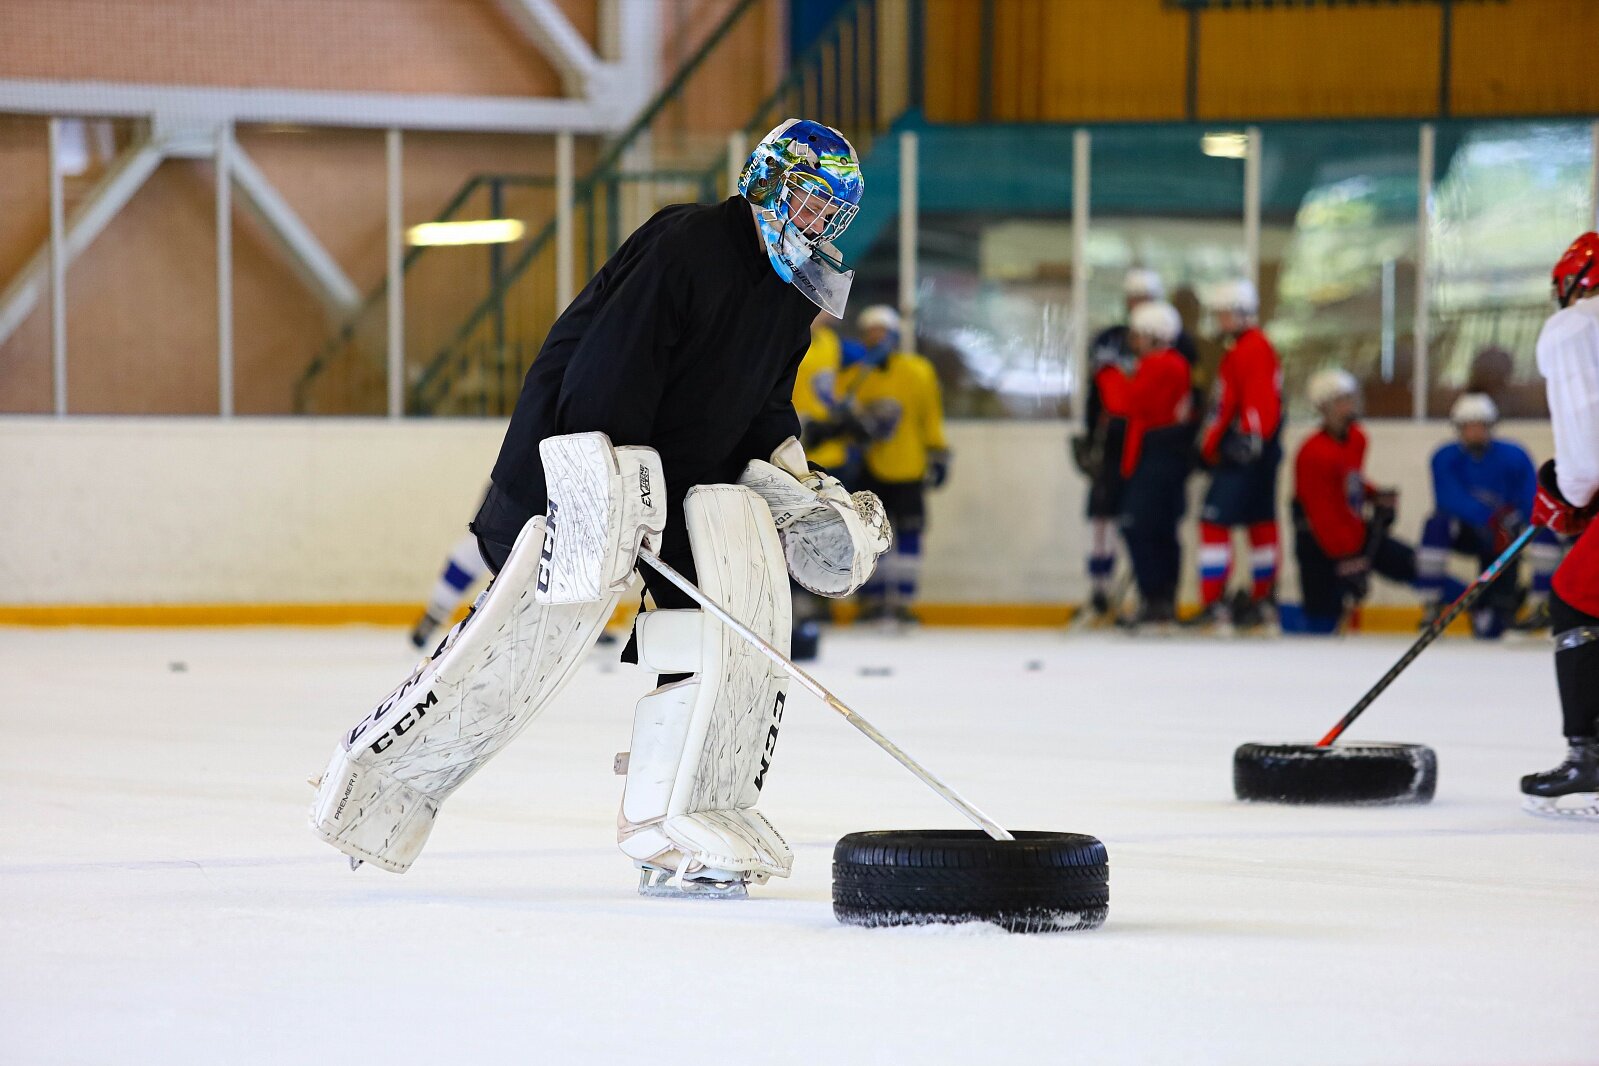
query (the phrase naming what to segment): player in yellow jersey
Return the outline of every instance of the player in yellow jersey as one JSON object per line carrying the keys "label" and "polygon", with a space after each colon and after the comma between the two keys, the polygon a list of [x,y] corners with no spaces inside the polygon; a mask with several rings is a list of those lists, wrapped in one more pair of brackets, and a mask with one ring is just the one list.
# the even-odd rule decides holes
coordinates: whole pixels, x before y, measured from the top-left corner
{"label": "player in yellow jersey", "polygon": [[808,459],[848,484],[850,480],[844,476],[849,457],[849,440],[844,435],[830,435],[838,412],[839,398],[837,387],[841,366],[842,344],[834,325],[839,321],[825,312],[819,312],[811,326],[811,343],[797,372],[792,402],[803,426],[802,432]]}
{"label": "player in yellow jersey", "polygon": [[846,350],[836,386],[841,401],[859,424],[863,433],[864,469],[860,487],[870,486],[882,498],[896,533],[890,555],[883,556],[875,576],[862,590],[862,620],[892,617],[905,623],[916,620],[909,607],[915,597],[919,574],[926,488],[939,488],[947,478],[950,456],[944,433],[941,391],[932,363],[920,355],[901,349],[901,319],[893,308],[880,304],[863,310],[858,321],[865,354],[854,361]]}

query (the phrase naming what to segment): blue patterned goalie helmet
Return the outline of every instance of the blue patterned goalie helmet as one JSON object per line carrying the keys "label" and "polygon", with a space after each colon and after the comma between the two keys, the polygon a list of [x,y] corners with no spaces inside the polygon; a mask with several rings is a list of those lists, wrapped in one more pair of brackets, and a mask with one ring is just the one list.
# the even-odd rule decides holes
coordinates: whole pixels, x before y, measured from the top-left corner
{"label": "blue patterned goalie helmet", "polygon": [[853,147],[837,130],[809,120],[789,119],[768,133],[756,147],[739,177],[739,193],[755,207],[760,232],[773,268],[784,281],[792,283],[823,310],[842,318],[854,272],[845,270],[833,243],[856,216],[864,187],[859,162]]}

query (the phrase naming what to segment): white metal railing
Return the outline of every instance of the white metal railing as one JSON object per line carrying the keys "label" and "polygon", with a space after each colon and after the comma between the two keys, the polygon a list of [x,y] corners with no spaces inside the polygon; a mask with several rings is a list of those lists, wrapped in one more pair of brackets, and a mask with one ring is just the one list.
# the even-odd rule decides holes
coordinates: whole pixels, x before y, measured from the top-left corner
{"label": "white metal railing", "polygon": [[[69,414],[66,272],[71,260],[81,253],[165,157],[212,157],[216,164],[216,234],[219,414],[230,418],[235,410],[231,213],[235,186],[251,201],[311,275],[319,278],[325,297],[335,306],[354,302],[354,287],[236,143],[231,121],[215,126],[206,145],[188,139],[177,145],[150,138],[133,146],[69,220],[66,214],[60,153],[62,118],[49,118],[49,242],[0,301],[0,341],[14,329],[46,289],[49,298],[53,409],[58,417]],[[393,126],[386,131],[387,415],[396,419],[404,414],[403,131]],[[1425,420],[1428,414],[1430,317],[1429,248],[1436,136],[1432,123],[1417,126],[1418,190],[1412,369],[1412,419]],[[1090,222],[1093,130],[1075,129],[1072,146],[1070,345],[1073,382],[1085,381],[1089,273],[1086,253]],[[913,330],[918,311],[919,143],[915,131],[899,135],[898,300],[907,331]],[[563,309],[576,290],[573,272],[574,148],[571,130],[556,133],[556,306]],[[1261,159],[1267,135],[1258,127],[1248,127],[1241,215],[1248,272],[1258,279],[1260,265]],[[1392,267],[1384,271],[1383,366],[1392,366]],[[1590,215],[1599,228],[1599,121],[1591,126],[1595,149]],[[743,146],[735,134],[728,141],[728,175],[732,182]]]}

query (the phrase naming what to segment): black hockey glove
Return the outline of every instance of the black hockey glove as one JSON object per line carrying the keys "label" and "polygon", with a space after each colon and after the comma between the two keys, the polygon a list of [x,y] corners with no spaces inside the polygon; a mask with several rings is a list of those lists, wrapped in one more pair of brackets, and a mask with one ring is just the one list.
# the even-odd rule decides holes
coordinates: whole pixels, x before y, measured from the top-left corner
{"label": "black hockey glove", "polygon": [[1346,599],[1357,603],[1363,601],[1369,592],[1371,562],[1367,555],[1363,552],[1358,554],[1345,557],[1335,562],[1335,571]]}
{"label": "black hockey glove", "polygon": [[936,489],[942,488],[948,477],[951,458],[950,453],[946,450],[931,450],[927,458],[927,467],[923,482],[927,488]]}
{"label": "black hockey glove", "polygon": [[1229,432],[1222,439],[1218,448],[1218,456],[1221,465],[1246,465],[1260,459],[1264,450],[1264,442],[1260,434]]}
{"label": "black hockey glove", "polygon": [[1371,497],[1371,526],[1385,531],[1392,527],[1397,517],[1398,492],[1394,489],[1377,490]]}
{"label": "black hockey glove", "polygon": [[817,420],[807,424],[802,431],[802,444],[809,451],[825,444],[839,439],[850,445],[866,441],[869,435],[854,412],[848,409],[839,409],[830,418]]}

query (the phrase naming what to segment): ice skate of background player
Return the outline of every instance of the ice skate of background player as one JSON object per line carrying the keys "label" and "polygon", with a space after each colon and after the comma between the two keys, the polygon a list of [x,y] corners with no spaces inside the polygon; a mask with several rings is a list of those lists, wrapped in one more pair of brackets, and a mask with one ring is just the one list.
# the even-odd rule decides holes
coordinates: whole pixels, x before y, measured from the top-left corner
{"label": "ice skate of background player", "polygon": [[[866,492],[851,497],[832,477],[807,465],[791,394],[816,307],[841,315],[851,282],[831,244],[856,213],[863,186],[854,150],[835,129],[790,119],[763,138],[740,175],[739,194],[715,206],[677,205],[659,211],[628,239],[556,321],[526,378],[481,508],[471,527],[497,579],[438,651],[341,741],[321,782],[312,822],[319,836],[351,857],[402,873],[420,852],[443,800],[552,702],[598,634],[645,543],[781,652],[789,650],[789,575],[819,595],[845,596],[864,583],[890,542],[881,502]],[[665,675],[637,707],[619,822],[618,843],[652,887],[675,875],[682,889],[741,895],[746,884],[788,874],[793,859],[785,840],[755,807],[771,764],[788,680],[657,573],[644,574],[655,608],[641,613],[625,656]]]}

